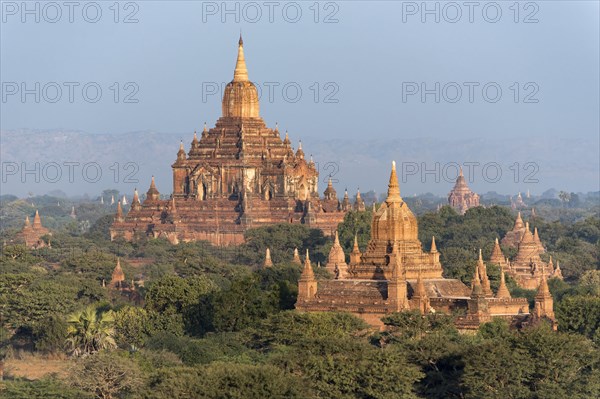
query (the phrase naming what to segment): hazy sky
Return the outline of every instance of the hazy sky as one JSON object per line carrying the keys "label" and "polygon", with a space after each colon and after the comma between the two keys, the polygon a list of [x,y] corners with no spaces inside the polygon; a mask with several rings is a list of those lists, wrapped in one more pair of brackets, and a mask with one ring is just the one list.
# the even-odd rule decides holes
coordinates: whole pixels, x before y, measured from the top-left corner
{"label": "hazy sky", "polygon": [[[1,72],[2,90],[1,129],[78,129],[93,133],[122,133],[145,130],[181,134],[187,143],[205,121],[212,126],[221,113],[221,86],[232,79],[239,33],[242,29],[249,76],[261,89],[261,113],[270,127],[278,122],[296,140],[425,137],[431,138],[559,137],[578,139],[599,138],[599,9],[597,1],[475,2],[426,2],[427,14],[422,2],[381,1],[289,2],[221,2],[163,1],[113,2],[76,2],[72,9],[62,3],[27,2],[28,14],[19,2],[2,2],[1,49]],[[95,103],[98,88],[103,92]]]}

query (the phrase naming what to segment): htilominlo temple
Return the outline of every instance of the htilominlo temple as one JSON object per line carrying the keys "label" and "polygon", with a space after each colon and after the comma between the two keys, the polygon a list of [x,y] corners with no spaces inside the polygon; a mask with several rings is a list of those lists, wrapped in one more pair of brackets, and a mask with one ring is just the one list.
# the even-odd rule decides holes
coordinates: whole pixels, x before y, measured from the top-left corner
{"label": "htilominlo temple", "polygon": [[120,204],[110,232],[112,240],[119,236],[131,241],[143,236],[162,237],[175,244],[181,241],[207,240],[216,245],[233,245],[243,243],[245,229],[277,223],[300,223],[323,230],[324,234],[331,235],[351,207],[364,207],[359,196],[355,205],[350,204],[347,193],[343,201],[339,201],[335,190],[330,182],[321,199],[318,192],[319,173],[312,159],[307,160],[301,144],[294,152],[287,132],[282,140],[278,128],[268,128],[259,113],[259,102],[257,88],[249,79],[244,55],[243,42],[240,37],[233,79],[225,88],[222,101],[222,114],[213,128],[203,130],[199,139],[195,133],[188,153],[182,142],[172,167],[173,185],[171,199],[162,200],[153,179],[142,204],[136,190],[129,213],[124,217]]}

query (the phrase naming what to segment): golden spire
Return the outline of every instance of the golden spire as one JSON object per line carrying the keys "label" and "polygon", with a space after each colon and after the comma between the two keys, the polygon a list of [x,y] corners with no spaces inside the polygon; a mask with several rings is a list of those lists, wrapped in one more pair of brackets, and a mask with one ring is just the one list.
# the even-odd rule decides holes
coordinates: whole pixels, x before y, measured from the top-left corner
{"label": "golden spire", "polygon": [[515,230],[523,228],[523,221],[521,217],[521,212],[518,212],[517,218],[516,219],[515,224],[513,229]]}
{"label": "golden spire", "polygon": [[26,216],[25,223],[24,227],[27,228],[31,227],[30,226],[30,220],[28,216]]}
{"label": "golden spire", "polygon": [[484,296],[483,294],[479,273],[479,269],[476,265],[475,270],[475,271],[472,282],[472,289],[471,298],[475,298]]}
{"label": "golden spire", "polygon": [[400,193],[396,171],[396,165],[395,161],[392,161],[392,170],[390,176],[388,188],[388,194],[386,199],[386,203],[402,202],[402,199]]}
{"label": "golden spire", "polygon": [[422,275],[422,265],[419,265],[419,270],[417,282],[416,287],[415,294],[414,296],[418,298],[423,298],[427,296],[425,286],[423,282]]}
{"label": "golden spire", "polygon": [[489,279],[487,275],[487,269],[482,256],[482,251],[480,247],[479,252],[479,257],[478,262],[479,274],[481,281],[482,285],[482,289],[485,296],[490,297],[494,296],[492,292]]}
{"label": "golden spire", "polygon": [[132,204],[133,204],[141,202],[139,200],[139,195],[136,187],[134,190],[133,201],[132,199]]}
{"label": "golden spire", "polygon": [[306,251],[306,255],[304,263],[304,267],[300,278],[302,280],[314,280],[314,274],[309,257],[309,253],[308,248]]}
{"label": "golden spire", "polygon": [[435,241],[435,236],[432,236],[432,240],[430,252],[432,253],[436,253],[438,252],[437,249]]}
{"label": "golden spire", "polygon": [[245,61],[244,53],[243,48],[243,42],[241,34],[240,35],[238,50],[238,53],[236,65],[234,73],[234,77],[233,82],[242,82],[249,81],[247,69]]}
{"label": "golden spire", "polygon": [[503,299],[510,299],[511,297],[510,293],[506,285],[505,280],[505,275],[503,270],[501,270],[501,276],[500,285],[497,292],[496,297],[496,298]]}
{"label": "golden spire", "polygon": [[264,265],[264,267],[272,267],[273,265],[271,258],[270,251],[270,250],[267,246],[266,251]]}
{"label": "golden spire", "polygon": [[539,286],[535,298],[538,299],[546,298],[551,296],[547,282],[544,265],[542,263],[542,274]]}
{"label": "golden spire", "polygon": [[301,259],[300,261],[299,253],[297,248],[295,248],[294,251],[293,259],[293,263],[300,264],[301,264]]}
{"label": "golden spire", "polygon": [[41,219],[38,210],[36,210],[33,222],[33,229],[42,227],[41,223]]}

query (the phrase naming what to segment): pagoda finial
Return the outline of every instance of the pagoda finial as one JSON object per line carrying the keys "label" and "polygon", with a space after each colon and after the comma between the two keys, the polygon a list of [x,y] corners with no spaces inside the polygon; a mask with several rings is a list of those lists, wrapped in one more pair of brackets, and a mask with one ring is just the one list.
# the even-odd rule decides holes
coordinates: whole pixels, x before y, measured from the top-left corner
{"label": "pagoda finial", "polygon": [[521,217],[521,213],[519,210],[517,217],[515,221],[514,230],[523,228],[523,221]]}
{"label": "pagoda finial", "polygon": [[483,263],[482,253],[482,249],[480,247],[479,252],[479,256],[478,261],[481,263]]}
{"label": "pagoda finial", "polygon": [[293,263],[301,264],[301,260],[300,260],[298,248],[295,248],[294,250],[293,259]]}
{"label": "pagoda finial", "polygon": [[120,199],[117,203],[117,210],[116,217],[117,221],[122,221],[123,217],[123,213]]}
{"label": "pagoda finial", "polygon": [[432,240],[430,252],[432,253],[436,253],[438,252],[437,249],[435,240],[435,236],[432,236]]}
{"label": "pagoda finial", "polygon": [[267,246],[265,256],[264,267],[272,267],[273,265],[270,253],[270,250]]}
{"label": "pagoda finial", "polygon": [[234,73],[234,77],[233,81],[238,82],[249,81],[247,69],[245,61],[243,46],[243,42],[241,34],[240,35],[238,51],[238,55],[235,69]]}
{"label": "pagoda finial", "polygon": [[544,298],[550,296],[551,296],[547,282],[544,264],[542,264],[542,270],[540,282],[536,296],[536,300],[538,298]]}
{"label": "pagoda finial", "polygon": [[506,285],[505,279],[505,275],[504,270],[501,270],[501,276],[500,283],[496,296],[496,298],[501,299],[510,299],[511,297],[510,293]]}
{"label": "pagoda finial", "polygon": [[306,255],[304,262],[304,266],[300,277],[300,281],[314,281],[315,279],[314,273],[310,260],[308,250],[307,248]]}
{"label": "pagoda finial", "polygon": [[41,218],[37,209],[36,208],[35,216],[34,214],[33,227],[34,229],[42,227],[41,220]]}
{"label": "pagoda finial", "polygon": [[25,221],[24,227],[26,228],[30,227],[30,221],[29,216],[26,216]]}
{"label": "pagoda finial", "polygon": [[337,230],[335,231],[334,246],[340,246],[338,231]]}
{"label": "pagoda finial", "polygon": [[459,175],[460,177],[464,177],[463,172],[463,171],[462,167],[459,167]]}
{"label": "pagoda finial", "polygon": [[476,265],[475,270],[475,272],[472,281],[472,289],[471,298],[475,298],[483,296],[483,292],[482,290],[479,272],[479,269]]}
{"label": "pagoda finial", "polygon": [[388,194],[386,199],[386,203],[402,202],[402,200],[400,195],[400,191],[398,183],[398,180],[396,172],[396,165],[395,161],[392,161],[392,168],[389,181],[388,188]]}

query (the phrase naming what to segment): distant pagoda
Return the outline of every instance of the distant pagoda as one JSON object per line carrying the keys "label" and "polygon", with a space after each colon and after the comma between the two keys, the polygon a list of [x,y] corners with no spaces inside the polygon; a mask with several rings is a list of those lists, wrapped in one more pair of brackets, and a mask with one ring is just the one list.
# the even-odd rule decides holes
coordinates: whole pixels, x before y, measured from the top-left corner
{"label": "distant pagoda", "polygon": [[454,187],[448,195],[448,202],[450,206],[457,210],[460,214],[464,214],[468,209],[479,206],[479,202],[480,198],[478,194],[471,191],[467,184],[463,174],[462,168],[461,167]]}

